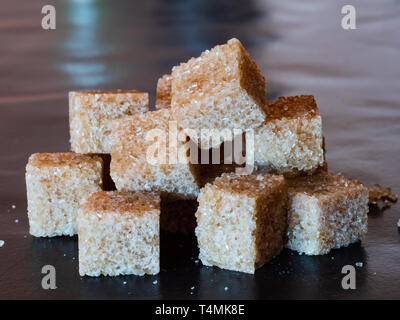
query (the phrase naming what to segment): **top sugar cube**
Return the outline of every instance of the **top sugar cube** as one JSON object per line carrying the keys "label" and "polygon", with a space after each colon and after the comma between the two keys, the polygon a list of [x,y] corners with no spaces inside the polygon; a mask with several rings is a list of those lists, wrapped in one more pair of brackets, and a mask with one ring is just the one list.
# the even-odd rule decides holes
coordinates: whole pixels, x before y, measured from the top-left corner
{"label": "top sugar cube", "polygon": [[69,99],[70,140],[72,151],[79,153],[111,153],[111,136],[112,120],[127,116],[144,113],[148,110],[149,98],[147,93],[131,90],[129,91],[120,91],[102,92],[98,91],[84,92],[69,92]]}
{"label": "top sugar cube", "polygon": [[216,146],[207,141],[214,137],[212,133],[207,140],[198,138],[200,129],[212,129],[221,130],[226,128],[231,130],[236,129],[247,130],[261,125],[265,118],[263,107],[266,99],[265,80],[255,62],[251,59],[239,40],[231,39],[226,44],[217,46],[202,53],[200,57],[191,59],[187,62],[173,68],[171,88],[172,89],[171,106],[174,116],[182,129],[192,129],[188,134],[192,140],[202,143],[202,147]]}

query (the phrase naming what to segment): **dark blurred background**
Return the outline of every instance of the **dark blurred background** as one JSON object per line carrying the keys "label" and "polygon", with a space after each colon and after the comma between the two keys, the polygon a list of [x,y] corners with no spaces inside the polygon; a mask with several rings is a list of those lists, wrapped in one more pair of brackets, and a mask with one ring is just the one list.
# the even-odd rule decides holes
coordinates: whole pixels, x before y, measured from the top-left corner
{"label": "dark blurred background", "polygon": [[[398,206],[377,215],[370,215],[369,235],[362,243],[333,252],[331,256],[315,257],[294,256],[287,251],[272,263],[258,271],[255,278],[201,267],[189,260],[196,255],[195,242],[184,240],[183,252],[176,248],[181,241],[173,239],[166,243],[175,248],[164,269],[158,277],[160,287],[153,287],[144,280],[131,277],[129,281],[141,288],[142,296],[129,286],[122,290],[119,280],[80,280],[77,273],[76,239],[32,239],[28,234],[24,172],[28,156],[35,152],[69,151],[68,106],[67,94],[69,90],[104,89],[136,89],[150,92],[153,104],[157,79],[177,64],[233,37],[240,39],[260,67],[267,81],[267,99],[274,99],[279,95],[314,94],[322,115],[329,168],[370,185],[376,183],[390,186],[399,194],[400,130],[400,36],[400,2],[392,0],[314,1],[273,1],[177,0],[173,1],[39,0],[2,0],[0,14],[0,180],[0,239],[7,241],[0,251],[0,298],[37,297],[94,297],[101,293],[101,297],[190,298],[302,298],[379,298],[400,297],[400,236],[395,225],[400,216]],[[341,266],[346,263],[354,264],[358,260],[365,262],[360,277],[360,290],[345,292],[339,287]],[[54,293],[40,290],[40,265],[53,263],[63,270],[58,289]],[[41,29],[42,7],[48,3],[56,7],[56,30]],[[341,7],[351,3],[356,9],[356,30],[343,30]],[[188,290],[194,283],[199,290],[191,296]],[[231,289],[227,292],[222,289],[226,283],[231,283]]]}

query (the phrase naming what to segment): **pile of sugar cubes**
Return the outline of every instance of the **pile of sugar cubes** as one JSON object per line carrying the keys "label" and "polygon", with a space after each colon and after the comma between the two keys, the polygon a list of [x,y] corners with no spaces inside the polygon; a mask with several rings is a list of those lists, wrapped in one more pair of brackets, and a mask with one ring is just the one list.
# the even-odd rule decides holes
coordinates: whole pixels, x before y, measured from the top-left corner
{"label": "pile of sugar cubes", "polygon": [[158,274],[160,267],[160,228],[169,232],[196,233],[199,249],[199,258],[204,266],[211,266],[248,273],[253,273],[280,253],[284,247],[309,255],[322,255],[334,248],[343,247],[360,240],[367,233],[368,190],[359,182],[328,171],[324,156],[324,141],[321,117],[313,96],[307,95],[279,98],[275,101],[266,101],[265,78],[238,39],[231,39],[226,44],[217,46],[173,68],[171,73],[158,80],[155,110],[149,110],[148,94],[136,91],[113,91],[69,92],[69,109],[71,153],[37,153],[30,156],[26,169],[26,179],[30,233],[37,237],[69,236],[78,235],[79,271],[81,276]]}

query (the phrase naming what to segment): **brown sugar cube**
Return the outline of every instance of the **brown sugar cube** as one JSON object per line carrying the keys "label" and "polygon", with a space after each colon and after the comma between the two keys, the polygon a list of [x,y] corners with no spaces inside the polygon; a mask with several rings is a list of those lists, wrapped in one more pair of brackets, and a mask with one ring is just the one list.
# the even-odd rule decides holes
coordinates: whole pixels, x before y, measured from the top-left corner
{"label": "brown sugar cube", "polygon": [[276,101],[268,104],[266,109],[267,117],[266,121],[259,127],[254,130],[254,160],[256,168],[261,171],[282,174],[286,176],[295,176],[303,172],[312,172],[324,164],[324,157],[322,127],[322,120],[313,96],[309,95],[302,95],[304,96],[282,97]]}
{"label": "brown sugar cube", "polygon": [[216,179],[213,184],[208,184],[202,189],[198,198],[199,207],[196,213],[197,223],[196,234],[200,251],[199,257],[205,266],[217,266],[221,268],[249,273],[254,273],[256,269],[262,266],[281,252],[284,245],[284,238],[287,226],[287,195],[284,178],[280,176],[264,175],[240,175],[228,174]]}
{"label": "brown sugar cube", "polygon": [[[162,192],[184,199],[196,198],[199,191],[196,168],[190,164],[186,151],[180,156],[180,150],[184,150],[185,144],[178,141],[179,135],[175,122],[170,122],[170,109],[161,109],[136,116],[116,120],[113,129],[113,139],[111,169],[111,176],[118,190],[129,191],[153,191]],[[175,140],[171,135],[171,140],[177,141],[175,147],[169,144],[170,136],[169,131],[173,132],[175,127],[177,136]],[[153,150],[158,141],[159,151],[154,151],[155,158],[152,160]],[[161,152],[166,156],[161,160]],[[170,155],[175,153],[175,159]],[[182,162],[179,158],[184,158]]]}
{"label": "brown sugar cube", "polygon": [[210,143],[209,139],[219,140],[221,137],[214,137],[217,133],[211,133],[209,138],[198,137],[200,129],[214,129],[218,130],[229,129],[236,129],[247,130],[261,125],[265,118],[263,107],[266,101],[265,80],[255,62],[251,59],[239,40],[231,39],[226,44],[217,46],[202,53],[200,57],[191,59],[187,62],[173,68],[171,88],[172,92],[171,103],[173,114],[180,127],[184,129],[192,129],[188,134],[192,140],[199,142],[204,149],[218,144]]}
{"label": "brown sugar cube", "polygon": [[367,231],[368,195],[368,189],[359,182],[329,172],[321,171],[316,175],[286,179],[289,190],[288,237],[287,248],[309,255],[320,255],[328,253],[331,249],[345,247],[363,238]]}
{"label": "brown sugar cube", "polygon": [[167,75],[164,75],[159,79],[157,83],[156,100],[156,109],[170,108],[171,104],[171,85],[172,79],[170,74],[165,74]]}
{"label": "brown sugar cube", "polygon": [[160,198],[157,194],[136,193],[111,191],[94,192],[82,201],[78,217],[79,272],[81,276],[87,275],[92,276],[107,275],[112,276],[133,274],[137,275],[152,274],[157,274],[160,268],[159,263],[160,250],[159,243]]}
{"label": "brown sugar cube", "polygon": [[78,153],[111,153],[111,138],[112,120],[131,115],[143,113],[148,111],[149,98],[147,93],[140,92],[132,90],[133,91],[116,91],[104,92],[100,91],[80,92],[69,92],[69,113],[71,150]]}
{"label": "brown sugar cube", "polygon": [[30,156],[26,169],[26,179],[29,223],[30,227],[30,234],[37,237],[50,237],[54,236],[67,235],[71,236],[77,233],[77,218],[79,207],[79,202],[82,197],[94,192],[102,189],[103,164],[102,159],[98,156],[76,154],[72,152],[66,153],[37,153]]}

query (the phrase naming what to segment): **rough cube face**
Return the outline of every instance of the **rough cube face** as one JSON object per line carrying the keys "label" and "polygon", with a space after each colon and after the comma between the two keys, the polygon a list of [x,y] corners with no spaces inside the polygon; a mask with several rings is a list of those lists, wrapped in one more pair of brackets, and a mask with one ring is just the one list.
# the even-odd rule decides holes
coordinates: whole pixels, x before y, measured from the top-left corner
{"label": "rough cube face", "polygon": [[267,118],[264,124],[254,130],[254,159],[257,170],[282,174],[286,176],[295,176],[303,172],[313,172],[319,167],[323,165],[324,157],[322,127],[322,120],[313,96],[307,96],[281,97],[276,101],[268,104],[266,110]]}
{"label": "rough cube face", "polygon": [[[118,190],[129,191],[155,191],[168,193],[182,199],[195,198],[198,194],[199,188],[196,178],[197,174],[195,166],[190,165],[189,160],[185,152],[184,157],[188,163],[180,163],[170,164],[169,153],[173,151],[173,147],[169,145],[169,131],[170,109],[162,109],[133,117],[121,119],[116,121],[113,129],[113,140],[111,170],[111,176],[115,183]],[[157,137],[146,139],[146,135],[150,132],[159,133],[165,136],[160,136],[160,149],[166,150],[165,163],[158,161],[151,163],[148,158],[147,154],[153,154],[150,150],[157,142]],[[179,148],[183,146],[183,142],[178,144],[174,147],[179,154]],[[153,152],[157,156],[157,152]],[[158,131],[151,131],[154,129]]]}
{"label": "rough cube face", "polygon": [[71,150],[78,153],[111,153],[111,140],[112,120],[127,116],[143,113],[148,111],[148,93],[133,91],[125,91],[103,92],[92,91],[90,92],[69,92],[69,113]]}
{"label": "rough cube face", "polygon": [[289,191],[288,234],[287,248],[309,255],[320,255],[328,253],[330,249],[344,247],[363,238],[367,231],[368,191],[361,183],[330,172],[321,171],[317,174],[312,176],[305,176],[287,180]]}
{"label": "rough cube face", "polygon": [[103,163],[101,157],[93,155],[83,155],[70,152],[68,153],[37,153],[30,156],[26,169],[26,180],[28,204],[28,213],[30,229],[30,233],[34,236],[41,237],[50,237],[54,236],[67,235],[71,236],[77,233],[77,218],[80,198],[102,189]]}
{"label": "rough cube face", "polygon": [[160,208],[160,197],[156,194],[136,193],[112,191],[103,191],[94,193],[82,201],[78,219],[79,230],[78,234],[79,258],[79,272],[81,276],[87,275],[92,276],[107,275],[111,276],[132,274],[139,275],[159,273],[159,230]]}
{"label": "rough cube face", "polygon": [[287,195],[284,178],[280,176],[264,175],[247,175],[239,176],[231,174],[221,176],[212,184],[208,184],[202,189],[198,198],[199,206],[196,216],[197,220],[196,234],[200,250],[199,257],[204,265],[211,266],[217,266],[221,268],[249,273],[253,273],[258,268],[280,253],[284,245],[284,238],[287,226]]}
{"label": "rough cube face", "polygon": [[263,106],[265,102],[265,80],[257,66],[237,39],[230,39],[227,44],[215,47],[202,53],[200,57],[191,59],[187,62],[173,68],[172,75],[172,89],[171,106],[173,113],[181,128],[194,130],[195,134],[189,133],[190,138],[196,141],[200,141],[203,147],[211,147],[210,141],[197,137],[199,129],[239,129],[246,130],[261,125],[265,117]]}
{"label": "rough cube face", "polygon": [[165,74],[167,75],[164,75],[159,79],[157,83],[156,100],[156,109],[170,108],[171,104],[171,86],[172,78],[170,74]]}

